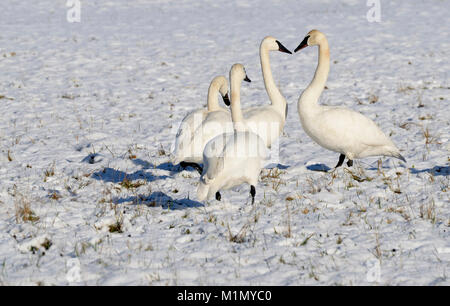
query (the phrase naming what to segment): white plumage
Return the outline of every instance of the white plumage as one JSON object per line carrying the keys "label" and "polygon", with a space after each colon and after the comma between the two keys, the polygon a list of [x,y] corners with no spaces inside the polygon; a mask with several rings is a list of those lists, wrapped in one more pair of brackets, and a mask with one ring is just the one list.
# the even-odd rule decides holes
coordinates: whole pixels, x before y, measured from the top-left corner
{"label": "white plumage", "polygon": [[264,140],[256,134],[248,130],[240,106],[240,85],[243,80],[249,81],[242,64],[234,64],[230,72],[231,92],[231,108],[234,131],[231,133],[220,134],[207,143],[203,155],[203,163],[204,167],[197,192],[198,200],[202,201],[206,199],[210,199],[215,196],[219,201],[221,197],[219,191],[231,188],[244,183],[248,183],[251,187],[252,202],[253,204],[256,191],[255,187],[264,161],[267,157],[267,150]]}
{"label": "white plumage", "polygon": [[271,102],[271,104],[265,106],[248,108],[243,110],[244,117],[248,127],[262,138],[268,148],[279,137],[284,127],[285,121],[287,114],[287,104],[285,99],[277,87],[273,78],[270,64],[269,51],[278,51],[292,54],[279,41],[272,37],[268,36],[263,39],[260,46],[260,59],[265,88]]}
{"label": "white plumage", "polygon": [[225,104],[229,105],[228,92],[228,80],[223,76],[217,76],[212,81],[209,87],[207,105],[207,109],[199,109],[188,114],[182,121],[177,133],[171,158],[172,164],[177,164],[181,162],[192,163],[201,163],[202,157],[202,151],[196,155],[193,141],[195,133],[198,129],[207,119],[211,121],[215,117],[226,117],[230,122],[231,120],[228,110],[219,106],[218,99],[218,94],[220,93],[224,100]]}
{"label": "white plumage", "polygon": [[305,89],[298,101],[298,110],[301,123],[306,133],[316,142],[323,147],[342,154],[336,167],[341,166],[346,156],[349,160],[348,165],[351,166],[353,159],[362,158],[370,156],[391,156],[406,162],[399,150],[395,145],[379,128],[371,119],[355,111],[341,107],[322,106],[317,103],[320,96],[324,88],[329,72],[329,51],[328,42],[324,34],[316,30],[311,30],[295,51],[296,52],[308,46],[319,45],[319,54],[318,65],[313,79],[309,86]]}

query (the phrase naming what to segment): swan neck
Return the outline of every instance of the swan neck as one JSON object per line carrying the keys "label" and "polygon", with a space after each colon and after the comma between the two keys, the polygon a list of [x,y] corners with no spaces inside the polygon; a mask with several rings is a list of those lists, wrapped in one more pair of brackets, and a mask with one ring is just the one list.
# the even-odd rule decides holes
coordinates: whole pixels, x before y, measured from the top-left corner
{"label": "swan neck", "polygon": [[233,78],[231,81],[231,113],[233,124],[235,130],[240,130],[242,126],[244,121],[241,107],[240,94],[241,81],[238,80]]}
{"label": "swan neck", "polygon": [[312,82],[310,86],[315,88],[321,91],[324,89],[328,76],[330,67],[330,56],[328,43],[325,39],[319,46],[318,51],[318,65]]}
{"label": "swan neck", "polygon": [[324,40],[319,44],[318,53],[318,63],[313,80],[311,82],[307,88],[303,93],[301,97],[299,102],[305,106],[310,108],[316,106],[319,98],[324,89],[328,77],[330,66],[330,62],[329,45],[325,37]]}
{"label": "swan neck", "polygon": [[215,111],[219,109],[220,108],[218,100],[219,98],[219,89],[217,85],[213,83],[211,83],[209,87],[208,92],[207,107],[208,111]]}
{"label": "swan neck", "polygon": [[270,100],[272,105],[284,116],[285,108],[286,106],[286,102],[284,98],[277,87],[273,78],[270,63],[269,52],[268,48],[261,44],[260,51],[260,55],[261,65],[264,82],[265,88]]}

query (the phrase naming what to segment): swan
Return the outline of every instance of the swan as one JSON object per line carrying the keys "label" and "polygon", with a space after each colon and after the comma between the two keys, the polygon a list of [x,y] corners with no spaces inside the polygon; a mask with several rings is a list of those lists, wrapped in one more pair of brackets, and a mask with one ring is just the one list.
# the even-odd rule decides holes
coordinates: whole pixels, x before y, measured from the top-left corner
{"label": "swan", "polygon": [[[276,86],[271,72],[269,56],[269,51],[278,51],[292,54],[289,50],[273,37],[269,36],[263,39],[260,46],[260,58],[265,87],[271,101],[271,105],[260,107],[255,107],[244,110],[247,126],[265,140],[267,147],[270,147],[273,142],[277,139],[282,132],[287,114],[287,105],[286,101]],[[200,164],[202,162],[204,149],[207,143],[216,136],[233,131],[232,130],[230,113],[225,109],[221,108],[209,112],[202,118],[201,123],[196,126],[193,133],[184,137],[176,136],[184,141],[176,141],[174,158],[172,160],[173,165],[179,163],[182,167],[193,166],[201,175],[202,171]]]}
{"label": "swan", "polygon": [[207,109],[198,109],[186,115],[182,121],[177,132],[173,152],[171,158],[171,162],[175,165],[179,163],[182,168],[185,168],[191,166],[201,173],[201,167],[197,164],[197,160],[192,160],[188,146],[196,130],[210,113],[217,112],[229,112],[224,108],[220,107],[218,101],[218,94],[220,93],[224,102],[228,107],[230,104],[228,93],[228,80],[223,76],[216,76],[211,82],[208,90],[207,105]]}
{"label": "swan", "polygon": [[231,95],[231,109],[234,132],[220,135],[217,136],[206,144],[203,154],[203,162],[204,168],[197,191],[198,200],[212,199],[214,196],[219,202],[221,199],[220,190],[230,189],[243,183],[248,183],[250,186],[250,192],[252,199],[252,204],[254,204],[256,192],[256,187],[263,162],[268,156],[266,146],[262,138],[249,130],[245,123],[240,104],[240,87],[243,80],[250,82],[242,64],[234,64],[230,71]]}
{"label": "swan", "polygon": [[[255,107],[244,110],[244,114],[246,126],[263,138],[268,148],[278,138],[283,129],[287,112],[287,106],[286,101],[276,86],[271,71],[269,57],[269,51],[278,51],[293,54],[282,45],[279,41],[272,37],[268,36],[261,41],[260,50],[260,56],[263,75],[266,90],[272,103],[269,105],[261,107]],[[208,113],[201,124],[197,128],[188,145],[184,146],[190,153],[183,156],[190,157],[185,159],[201,173],[202,168],[199,164],[203,162],[203,155],[204,149],[207,143],[216,136],[232,132],[233,130],[230,113],[225,110]]]}
{"label": "swan", "polygon": [[282,94],[281,94],[274,81],[270,65],[269,52],[272,51],[278,51],[290,54],[293,54],[277,40],[273,37],[267,36],[262,41],[260,45],[260,59],[265,88],[271,102],[271,104],[266,106],[249,108],[243,110],[243,113],[248,126],[251,130],[259,135],[265,142],[266,146],[270,148],[272,143],[277,139],[283,130],[288,110],[286,101]]}
{"label": "swan", "polygon": [[350,168],[353,164],[352,160],[372,156],[389,156],[394,157],[406,162],[405,158],[401,155],[399,150],[395,145],[380,129],[372,120],[358,112],[346,108],[340,107],[322,106],[318,104],[318,100],[324,88],[329,72],[329,48],[326,36],[318,30],[311,30],[295,50],[297,52],[306,47],[318,45],[319,52],[318,63],[314,77],[310,84],[303,92],[298,101],[298,111],[301,123],[306,133],[317,143],[321,146],[329,150],[340,153],[339,160],[335,168],[341,167],[346,157],[348,158],[347,164]]}

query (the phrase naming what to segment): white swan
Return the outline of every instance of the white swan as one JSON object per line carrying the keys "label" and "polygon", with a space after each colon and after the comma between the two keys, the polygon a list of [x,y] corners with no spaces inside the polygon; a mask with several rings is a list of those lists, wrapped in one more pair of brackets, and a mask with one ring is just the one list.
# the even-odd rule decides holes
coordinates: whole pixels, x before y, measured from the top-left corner
{"label": "white swan", "polygon": [[[273,142],[279,137],[283,129],[287,112],[287,106],[286,101],[279,91],[274,82],[270,66],[269,55],[269,51],[279,51],[291,54],[281,43],[274,38],[269,36],[263,39],[260,48],[260,54],[261,64],[266,90],[272,103],[269,105],[261,107],[255,107],[244,110],[244,114],[246,125],[251,130],[265,140],[266,145],[270,147]],[[190,141],[185,147],[188,152],[183,154],[185,160],[195,167],[200,173],[202,168],[199,164],[202,163],[204,149],[207,143],[216,136],[232,132],[233,130],[230,113],[225,110],[208,113],[201,125],[198,126]]]}
{"label": "white swan", "polygon": [[185,147],[185,160],[196,165],[197,170],[201,173],[202,168],[199,164],[203,162],[203,154],[205,146],[210,140],[219,135],[232,132],[233,130],[231,115],[229,111],[223,109],[208,113],[201,124],[197,128],[192,137]]}
{"label": "white swan", "polygon": [[224,112],[229,113],[226,109],[219,106],[218,99],[219,92],[222,96],[224,102],[228,107],[230,104],[228,93],[228,80],[223,76],[216,76],[211,82],[208,90],[207,109],[199,109],[190,113],[183,119],[177,132],[171,159],[172,164],[179,164],[184,168],[191,166],[195,168],[201,173],[201,168],[196,164],[197,160],[192,160],[191,155],[191,151],[188,147],[195,132],[209,114],[215,112]]}
{"label": "white swan", "polygon": [[232,133],[223,134],[215,137],[206,145],[203,155],[203,160],[204,168],[197,191],[197,198],[201,201],[215,197],[220,201],[221,197],[219,190],[228,189],[246,182],[251,186],[250,191],[253,205],[256,192],[256,186],[263,162],[267,157],[267,149],[263,139],[256,134],[248,130],[245,124],[240,104],[240,87],[243,80],[250,81],[246,75],[244,67],[240,64],[234,64],[230,71],[231,95],[231,110],[234,129]]}
{"label": "white swan", "polygon": [[283,130],[287,113],[287,104],[285,99],[275,84],[270,66],[269,51],[278,51],[290,54],[293,54],[277,40],[271,36],[267,36],[262,40],[260,47],[260,58],[263,77],[266,90],[272,104],[270,105],[259,107],[254,107],[243,110],[244,116],[248,126],[253,132],[258,134],[265,142],[268,148],[277,139]]}
{"label": "white swan", "polygon": [[317,30],[311,30],[295,50],[296,52],[308,46],[319,45],[319,52],[318,65],[313,79],[309,86],[304,90],[299,99],[298,104],[298,110],[301,123],[305,131],[313,140],[326,149],[340,153],[339,161],[335,168],[341,166],[346,156],[348,159],[347,166],[353,166],[353,159],[363,158],[370,156],[391,156],[406,162],[395,145],[379,128],[371,119],[355,111],[341,107],[322,106],[317,103],[320,96],[324,88],[329,72],[329,61],[330,59],[328,42],[324,34]]}

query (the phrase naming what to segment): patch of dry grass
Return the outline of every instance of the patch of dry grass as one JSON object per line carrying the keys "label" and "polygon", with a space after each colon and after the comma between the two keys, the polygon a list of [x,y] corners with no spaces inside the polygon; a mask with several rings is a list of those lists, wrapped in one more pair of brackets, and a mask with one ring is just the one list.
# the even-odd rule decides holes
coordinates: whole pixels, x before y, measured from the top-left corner
{"label": "patch of dry grass", "polygon": [[15,215],[16,221],[17,223],[24,222],[35,222],[39,221],[40,218],[35,214],[31,207],[29,200],[27,199],[22,195],[17,192],[15,192]]}

